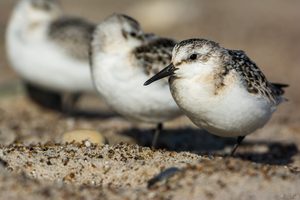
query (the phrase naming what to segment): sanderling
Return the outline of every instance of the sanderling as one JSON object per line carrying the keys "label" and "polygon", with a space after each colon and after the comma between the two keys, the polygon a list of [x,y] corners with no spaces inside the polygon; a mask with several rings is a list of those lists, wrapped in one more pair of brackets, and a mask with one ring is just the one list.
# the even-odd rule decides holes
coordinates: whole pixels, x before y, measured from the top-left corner
{"label": "sanderling", "polygon": [[13,68],[20,76],[26,84],[29,95],[41,103],[50,99],[57,100],[53,103],[58,103],[63,105],[53,105],[54,107],[58,106],[67,110],[71,109],[73,105],[81,93],[89,92],[93,92],[94,88],[92,83],[89,64],[89,56],[88,54],[90,41],[95,25],[82,19],[78,18],[64,16],[60,4],[55,0],[21,0],[16,6],[10,20],[6,35],[6,43],[8,56]]}
{"label": "sanderling", "polygon": [[91,48],[91,57],[92,75],[96,88],[105,101],[117,112],[126,117],[135,121],[139,121],[157,124],[152,146],[155,146],[156,141],[164,121],[170,120],[180,115],[181,113],[170,93],[167,81],[155,84],[148,88],[143,87],[144,80],[150,77],[159,71],[167,64],[171,61],[172,50],[176,43],[172,40],[158,37],[152,34],[145,34],[137,21],[128,16],[119,14],[114,14],[98,25],[93,36]]}
{"label": "sanderling", "polygon": [[232,156],[245,136],[264,126],[270,118],[272,114],[276,109],[277,105],[285,100],[283,96],[284,92],[283,88],[288,85],[268,82],[265,76],[253,61],[242,51],[225,49],[215,42],[202,39],[190,39],[181,42],[174,47],[172,54],[172,60],[171,64],[146,82],[145,86],[164,77],[170,76],[169,81],[170,89],[173,97],[178,105],[187,116],[198,126],[203,128],[216,135],[224,137],[238,137],[237,142],[232,151]]}

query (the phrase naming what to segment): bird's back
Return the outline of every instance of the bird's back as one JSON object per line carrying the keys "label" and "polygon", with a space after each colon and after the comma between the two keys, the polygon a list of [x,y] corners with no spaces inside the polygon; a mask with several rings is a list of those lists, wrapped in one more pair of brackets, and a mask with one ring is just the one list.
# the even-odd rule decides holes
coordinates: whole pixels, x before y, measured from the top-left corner
{"label": "bird's back", "polygon": [[139,62],[139,63],[143,68],[146,75],[150,77],[157,73],[165,67],[171,62],[172,55],[172,51],[176,43],[174,40],[165,38],[150,38],[148,42],[141,46],[136,48],[133,53],[134,53],[135,57]]}
{"label": "bird's back", "polygon": [[283,99],[282,95],[284,94],[284,88],[289,86],[284,84],[273,83],[269,82],[265,76],[259,68],[243,51],[237,50],[228,50],[231,57],[231,63],[227,66],[229,70],[234,69],[240,76],[243,81],[248,92],[254,95],[260,95],[266,98],[275,104],[279,104]]}
{"label": "bird's back", "polygon": [[87,62],[89,58],[89,47],[91,40],[93,32],[95,29],[95,25],[80,18],[62,17],[52,22],[49,27],[48,36],[49,39],[60,46],[65,49],[66,53],[75,58],[83,61]]}

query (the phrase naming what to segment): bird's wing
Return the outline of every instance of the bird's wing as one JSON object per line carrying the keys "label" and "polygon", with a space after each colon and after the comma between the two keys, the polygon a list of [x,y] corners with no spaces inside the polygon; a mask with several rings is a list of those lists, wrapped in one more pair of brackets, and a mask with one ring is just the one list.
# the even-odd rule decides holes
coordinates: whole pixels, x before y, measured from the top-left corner
{"label": "bird's wing", "polygon": [[176,43],[174,40],[163,38],[155,38],[153,37],[145,44],[139,47],[138,47],[134,50],[134,54],[139,63],[143,66],[145,72],[149,77],[154,75],[164,68],[169,64],[170,64],[172,56],[172,51]]}
{"label": "bird's wing", "polygon": [[56,42],[59,46],[63,47],[66,52],[73,57],[80,60],[88,61],[88,56],[89,47],[93,32],[95,28],[95,25],[84,20],[80,18],[62,17],[52,22],[49,28],[49,40]]}
{"label": "bird's wing", "polygon": [[267,80],[265,76],[255,63],[246,55],[244,51],[238,50],[229,50],[229,54],[231,55],[231,60],[230,67],[237,71],[244,81],[246,87],[249,93],[255,94],[259,94],[264,96],[271,100],[273,102],[277,104],[282,101],[282,96],[284,92],[283,88],[289,86],[285,84],[271,83]]}

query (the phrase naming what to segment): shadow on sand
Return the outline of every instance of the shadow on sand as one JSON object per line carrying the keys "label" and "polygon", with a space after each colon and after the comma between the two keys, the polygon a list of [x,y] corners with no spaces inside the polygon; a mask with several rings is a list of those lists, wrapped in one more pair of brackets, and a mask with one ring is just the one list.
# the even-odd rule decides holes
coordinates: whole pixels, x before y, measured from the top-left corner
{"label": "shadow on sand", "polygon": [[119,115],[113,112],[109,112],[100,110],[77,110],[75,111],[71,111],[73,112],[69,114],[67,113],[62,113],[64,116],[69,117],[79,118],[88,119],[104,119],[113,118],[119,116]]}
{"label": "shadow on sand", "polygon": [[[201,155],[208,155],[228,156],[228,151],[232,148],[236,141],[236,138],[223,138],[215,136],[203,130],[188,128],[182,128],[184,129],[164,130],[163,132],[159,137],[156,148],[179,152],[186,151],[192,152]],[[258,163],[277,165],[285,165],[293,162],[293,156],[298,153],[298,149],[296,145],[292,143],[289,144],[276,142],[262,141],[248,141],[246,139],[239,148],[243,149],[247,149],[247,153],[243,150],[240,154],[238,149],[234,157]],[[150,147],[153,137],[153,130],[130,129],[124,131],[121,133],[136,140],[137,144]],[[254,150],[257,146],[263,146],[268,150],[261,153]]]}
{"label": "shadow on sand", "polygon": [[272,142],[262,141],[259,141],[255,142],[245,142],[245,145],[249,146],[253,146],[262,145],[267,147],[268,148],[267,152],[261,153],[250,153],[252,152],[238,153],[238,151],[234,157],[258,163],[274,165],[284,165],[288,164],[293,163],[293,156],[299,153],[297,146],[293,143],[286,143]]}

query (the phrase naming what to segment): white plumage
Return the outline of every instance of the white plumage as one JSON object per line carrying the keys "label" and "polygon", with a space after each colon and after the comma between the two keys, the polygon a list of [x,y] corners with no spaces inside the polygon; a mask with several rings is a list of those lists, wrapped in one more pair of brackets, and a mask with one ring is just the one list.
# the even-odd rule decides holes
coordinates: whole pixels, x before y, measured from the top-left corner
{"label": "white plumage", "polygon": [[[113,15],[100,24],[95,32],[92,44],[92,74],[95,85],[102,98],[117,112],[130,119],[146,122],[155,123],[160,123],[174,118],[180,115],[179,109],[172,97],[166,82],[154,84],[148,88],[144,88],[143,83],[151,76],[146,73],[143,60],[137,58],[134,53],[135,49],[143,45],[147,46],[147,42],[154,41],[156,37],[150,37],[142,32],[137,22],[127,16],[121,15]],[[160,62],[160,69],[165,66]],[[171,47],[170,54],[172,49]]]}
{"label": "white plumage", "polygon": [[[90,69],[88,64],[88,60],[79,60],[69,55],[64,48],[57,43],[52,41],[48,36],[51,23],[63,16],[59,6],[54,1],[36,0],[22,0],[16,7],[10,20],[6,35],[7,54],[14,70],[26,81],[44,88],[62,92],[88,92],[93,91],[93,85],[91,80]],[[34,6],[34,3],[42,5],[43,4],[50,6],[47,11]]]}

